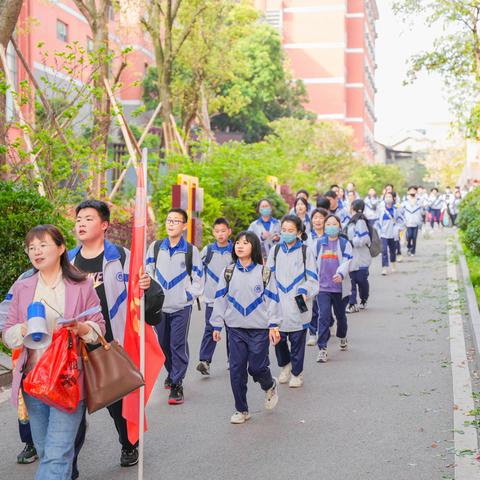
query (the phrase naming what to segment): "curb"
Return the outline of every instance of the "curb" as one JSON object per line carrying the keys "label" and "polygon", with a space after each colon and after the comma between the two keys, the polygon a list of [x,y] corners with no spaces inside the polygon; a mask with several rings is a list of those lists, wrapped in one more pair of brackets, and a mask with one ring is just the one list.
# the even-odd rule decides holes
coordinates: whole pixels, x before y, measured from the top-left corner
{"label": "curb", "polygon": [[12,365],[11,358],[7,355],[0,351],[0,387],[10,387],[12,380]]}
{"label": "curb", "polygon": [[477,355],[480,355],[480,312],[475,292],[471,283],[469,270],[464,253],[460,245],[458,248],[460,269],[461,271],[463,283],[465,290],[470,320],[473,332],[474,342]]}

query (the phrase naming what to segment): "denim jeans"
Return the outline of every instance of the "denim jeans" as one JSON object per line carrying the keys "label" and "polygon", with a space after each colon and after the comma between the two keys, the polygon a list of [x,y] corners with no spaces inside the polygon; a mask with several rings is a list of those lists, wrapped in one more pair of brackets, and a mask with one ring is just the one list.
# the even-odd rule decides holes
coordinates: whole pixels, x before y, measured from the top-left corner
{"label": "denim jeans", "polygon": [[70,480],[72,473],[72,463],[74,455],[74,443],[78,428],[83,416],[85,408],[84,401],[80,402],[75,412],[67,413],[48,405],[33,397],[23,393],[25,402],[29,416],[33,440],[40,462],[34,480]]}

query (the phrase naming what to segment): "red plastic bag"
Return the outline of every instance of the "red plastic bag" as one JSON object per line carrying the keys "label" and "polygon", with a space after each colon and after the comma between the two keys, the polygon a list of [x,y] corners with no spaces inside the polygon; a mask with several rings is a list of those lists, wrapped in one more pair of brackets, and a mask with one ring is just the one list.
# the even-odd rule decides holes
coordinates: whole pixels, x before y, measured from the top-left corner
{"label": "red plastic bag", "polygon": [[52,342],[33,369],[27,375],[23,382],[23,387],[26,393],[51,406],[67,412],[72,412],[76,410],[80,399],[80,391],[78,383],[79,372],[78,368],[77,337],[64,327],[53,333]]}

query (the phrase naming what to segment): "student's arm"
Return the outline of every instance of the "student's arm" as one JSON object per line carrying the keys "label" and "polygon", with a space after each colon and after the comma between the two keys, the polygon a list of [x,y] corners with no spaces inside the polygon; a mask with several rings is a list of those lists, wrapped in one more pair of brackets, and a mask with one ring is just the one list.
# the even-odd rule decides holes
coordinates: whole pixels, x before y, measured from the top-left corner
{"label": "student's arm", "polygon": [[150,245],[147,250],[146,259],[146,264],[145,269],[147,274],[148,273],[152,279],[156,280],[156,260],[154,257],[154,249],[155,241],[150,244]]}
{"label": "student's arm", "polygon": [[359,247],[369,246],[371,243],[368,227],[366,223],[363,219],[359,219],[355,226],[354,235],[352,243],[355,248],[361,248]]}
{"label": "student's arm", "polygon": [[220,279],[216,293],[215,298],[212,315],[211,314],[210,322],[212,326],[215,331],[221,331],[224,324],[225,317],[228,305],[227,294],[228,294],[227,289],[225,277],[225,270],[224,268],[220,276]]}
{"label": "student's arm", "polygon": [[270,277],[269,281],[265,288],[264,293],[265,300],[269,318],[269,328],[276,328],[280,326],[282,317],[280,309],[278,289],[276,280],[273,274]]}
{"label": "student's arm", "polygon": [[203,263],[201,259],[200,254],[197,248],[193,245],[192,271],[192,280],[190,289],[189,293],[191,294],[194,299],[202,295],[204,290],[205,277],[204,272]]}
{"label": "student's arm", "polygon": [[315,297],[319,291],[319,284],[317,267],[316,258],[311,248],[307,248],[306,255],[306,279],[297,290],[298,295],[302,294],[309,298]]}
{"label": "student's arm", "polygon": [[342,259],[340,260],[340,264],[337,270],[337,274],[340,274],[344,280],[349,274],[350,262],[351,262],[353,251],[350,242],[346,242],[345,248],[343,253],[342,254]]}

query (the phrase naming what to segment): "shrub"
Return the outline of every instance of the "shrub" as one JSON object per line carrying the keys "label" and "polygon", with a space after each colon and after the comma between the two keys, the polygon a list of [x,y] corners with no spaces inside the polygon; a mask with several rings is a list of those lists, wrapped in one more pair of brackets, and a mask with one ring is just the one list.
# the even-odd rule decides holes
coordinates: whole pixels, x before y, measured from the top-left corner
{"label": "shrub", "polygon": [[[471,222],[480,217],[480,187],[471,192],[462,200],[457,221],[457,224],[460,229],[466,232],[468,227]],[[480,233],[480,230],[477,232]]]}
{"label": "shrub", "polygon": [[54,224],[64,233],[68,246],[73,246],[74,242],[72,234],[73,221],[65,217],[62,211],[57,211],[48,200],[40,196],[37,191],[18,186],[9,181],[0,181],[0,259],[0,295],[2,299],[19,275],[29,267],[30,263],[24,251],[23,240],[29,229],[39,224]]}

